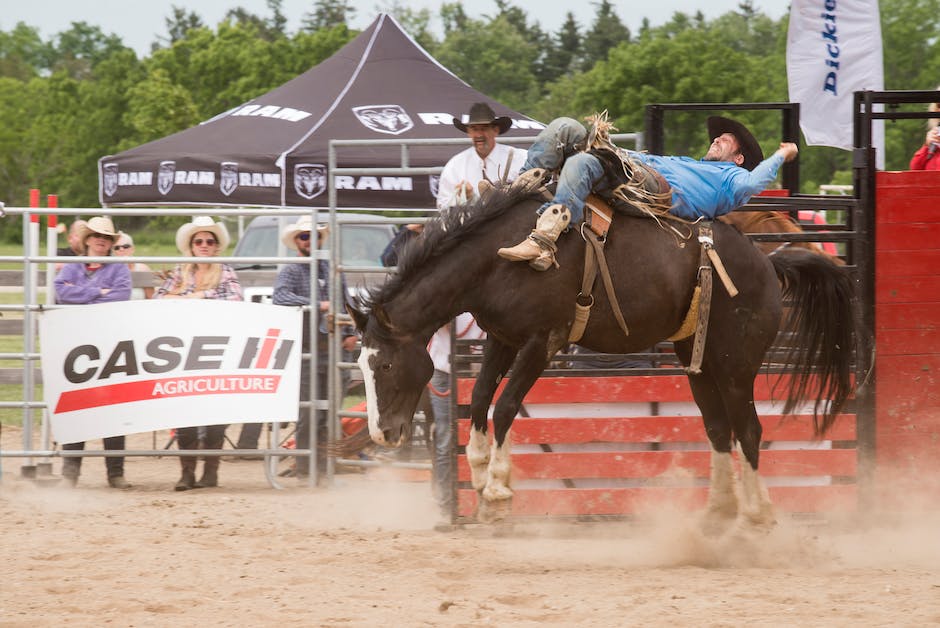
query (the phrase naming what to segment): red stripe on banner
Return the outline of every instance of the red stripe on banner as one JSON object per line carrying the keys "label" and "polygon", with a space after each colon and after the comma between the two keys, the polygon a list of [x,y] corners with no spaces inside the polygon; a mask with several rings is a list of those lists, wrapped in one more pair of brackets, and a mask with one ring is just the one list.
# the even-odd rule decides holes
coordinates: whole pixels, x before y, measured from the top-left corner
{"label": "red stripe on banner", "polygon": [[280,329],[268,329],[267,336],[263,343],[256,367],[260,369],[264,369],[268,367],[268,363],[272,354],[277,341],[277,337],[280,333]]}
{"label": "red stripe on banner", "polygon": [[212,376],[197,376],[157,379],[122,383],[64,392],[60,396],[54,412],[57,414],[85,409],[139,401],[192,396],[231,394],[273,394],[277,392],[281,378],[279,375],[216,375]]}

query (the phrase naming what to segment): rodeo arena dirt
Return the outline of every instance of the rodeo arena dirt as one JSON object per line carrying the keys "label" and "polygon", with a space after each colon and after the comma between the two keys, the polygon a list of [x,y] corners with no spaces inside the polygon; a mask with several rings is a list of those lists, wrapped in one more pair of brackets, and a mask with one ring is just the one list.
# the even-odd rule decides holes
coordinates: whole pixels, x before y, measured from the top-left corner
{"label": "rodeo arena dirt", "polygon": [[[107,487],[102,459],[86,458],[79,487],[41,486],[18,477],[7,458],[0,490],[0,519],[3,523],[0,571],[0,625],[12,627],[52,626],[287,625],[324,626],[623,626],[627,625],[920,626],[940,624],[940,515],[935,502],[901,515],[806,521],[781,517],[776,528],[761,538],[704,538],[689,512],[663,503],[631,522],[553,522],[549,520],[434,530],[437,513],[427,481],[405,481],[380,469],[336,476],[334,487],[313,489],[291,484],[279,492],[268,487],[259,461],[222,462],[220,487],[182,492],[170,490],[180,468],[176,458],[128,458],[125,471],[134,488],[119,492]],[[18,429],[3,429],[3,449],[19,447]],[[129,449],[151,448],[151,434],[129,437]]]}

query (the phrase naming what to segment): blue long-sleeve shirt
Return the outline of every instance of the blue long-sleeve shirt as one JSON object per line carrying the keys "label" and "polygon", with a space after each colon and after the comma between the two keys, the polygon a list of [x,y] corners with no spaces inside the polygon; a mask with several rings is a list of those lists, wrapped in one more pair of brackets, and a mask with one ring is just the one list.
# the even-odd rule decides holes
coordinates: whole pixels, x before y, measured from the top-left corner
{"label": "blue long-sleeve shirt", "polygon": [[659,172],[672,188],[673,196],[671,213],[686,219],[695,220],[702,216],[713,219],[747,203],[752,196],[762,191],[776,178],[778,169],[784,162],[784,157],[776,153],[761,162],[752,172],[730,162],[706,161],[686,157],[653,155],[630,151],[630,157],[647,164]]}
{"label": "blue long-sleeve shirt", "polygon": [[[70,263],[64,265],[57,275],[54,281],[57,302],[64,304],[84,304],[125,301],[130,298],[132,286],[130,271],[125,263],[115,263],[105,264],[93,271],[87,270],[85,263]],[[110,289],[108,293],[102,295],[102,289]]]}

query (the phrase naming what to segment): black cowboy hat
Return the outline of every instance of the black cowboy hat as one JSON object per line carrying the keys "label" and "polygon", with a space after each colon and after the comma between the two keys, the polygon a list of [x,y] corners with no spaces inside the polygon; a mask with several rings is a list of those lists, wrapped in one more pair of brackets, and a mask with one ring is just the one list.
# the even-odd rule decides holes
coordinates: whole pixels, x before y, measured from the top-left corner
{"label": "black cowboy hat", "polygon": [[764,158],[760,145],[748,129],[742,124],[734,120],[718,116],[710,116],[707,120],[707,127],[709,138],[713,139],[725,133],[732,133],[737,139],[740,147],[740,151],[744,157],[743,167],[749,171],[754,169]]}
{"label": "black cowboy hat", "polygon": [[508,131],[512,124],[511,118],[504,116],[497,117],[490,106],[483,102],[479,102],[472,105],[469,114],[467,123],[462,122],[460,118],[455,117],[453,120],[453,125],[462,132],[467,132],[468,126],[478,124],[494,124],[498,126],[500,135]]}

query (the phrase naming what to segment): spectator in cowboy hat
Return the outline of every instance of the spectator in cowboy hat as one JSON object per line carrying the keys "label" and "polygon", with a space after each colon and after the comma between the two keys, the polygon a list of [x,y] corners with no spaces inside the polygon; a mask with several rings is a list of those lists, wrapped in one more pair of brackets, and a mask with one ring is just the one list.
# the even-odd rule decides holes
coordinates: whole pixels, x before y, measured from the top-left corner
{"label": "spectator in cowboy hat", "polygon": [[454,126],[469,137],[474,145],[449,159],[440,176],[437,195],[437,207],[442,210],[455,205],[465,203],[477,196],[480,182],[484,180],[493,183],[500,181],[512,181],[524,164],[527,151],[496,143],[496,137],[508,131],[512,125],[512,120],[506,116],[497,116],[487,103],[479,102],[472,105],[466,121],[455,117],[453,121]]}
{"label": "spectator in cowboy hat", "polygon": [[[320,259],[316,261],[317,277],[317,292],[315,300],[311,294],[311,263],[295,263],[285,264],[276,277],[273,296],[273,304],[288,306],[316,306],[319,314],[315,346],[310,342],[309,333],[310,324],[309,311],[304,311],[303,342],[303,352],[317,351],[317,387],[319,400],[325,400],[329,398],[328,380],[329,358],[328,354],[330,327],[327,315],[330,309],[329,294],[330,269],[328,260]],[[303,216],[282,231],[281,240],[288,249],[296,251],[300,257],[311,257],[313,225],[311,217]],[[311,429],[308,409],[302,408],[298,419],[295,440],[298,449],[309,449]],[[354,327],[342,324],[335,331],[340,334],[342,349],[351,353],[356,347],[357,337]],[[309,361],[303,360],[301,370],[301,402],[311,400]],[[308,456],[296,456],[293,470],[286,472],[299,478],[308,477],[310,470]],[[316,413],[317,442],[323,445],[326,441],[327,414],[319,409]],[[328,232],[328,225],[316,225],[317,249],[323,249]],[[322,455],[317,455],[318,473],[325,471],[326,458]],[[342,295],[337,295],[341,300],[346,291],[345,282],[342,282]]]}
{"label": "spectator in cowboy hat", "polygon": [[[124,301],[130,299],[131,289],[130,272],[125,264],[91,262],[85,263],[80,261],[63,265],[55,279],[56,302],[64,304],[85,304]],[[111,246],[117,234],[110,217],[100,216],[79,224],[75,236],[75,243],[83,256],[104,257],[111,255]],[[124,477],[124,457],[105,457],[108,483],[110,487],[123,489],[131,487]],[[62,468],[62,475],[67,485],[76,486],[82,463],[82,457],[64,457]],[[125,450],[125,435],[103,438],[104,450]],[[63,450],[84,450],[85,442],[62,444]]]}
{"label": "spectator in cowboy hat", "polygon": [[[299,256],[310,257],[310,237],[312,220],[308,217],[301,217],[294,223],[285,227],[281,235],[281,240],[287,249],[297,252]],[[263,423],[247,423],[242,426],[236,445],[236,449],[258,449]],[[277,282],[272,303],[280,305],[309,305],[309,298],[304,296],[290,296],[298,294],[297,289],[303,294],[309,294],[309,287],[305,292],[300,288],[295,286],[293,290],[284,292],[288,275],[283,275],[284,283],[279,298]],[[309,370],[304,370],[301,380],[301,400],[309,400]],[[305,352],[309,350],[308,328],[310,315],[304,313],[303,346]],[[328,232],[328,226],[320,223],[317,227],[318,240],[322,245],[321,233],[324,237]],[[239,457],[231,457],[232,461],[261,459],[262,456],[247,455]],[[309,443],[309,421],[303,424],[307,443]],[[300,281],[306,281],[309,286],[309,269],[307,266],[306,278],[301,277]],[[282,303],[278,301],[295,301],[303,301],[303,303]],[[301,369],[309,369],[306,361],[304,361]],[[299,275],[304,275],[304,271],[297,270]],[[285,270],[293,265],[287,265],[281,270]],[[278,274],[278,281],[282,280],[282,275]],[[304,246],[299,246],[298,239]]]}
{"label": "spectator in cowboy hat", "polygon": [[[167,276],[163,284],[156,291],[154,298],[175,299],[210,299],[242,301],[243,295],[236,272],[230,265],[207,262],[179,263]],[[181,226],[176,233],[176,246],[184,256],[203,258],[217,257],[228,245],[230,240],[225,225],[207,216],[195,216],[192,221]],[[199,481],[195,480],[197,457],[180,456],[181,476],[173,489],[183,491],[195,488],[214,487],[218,485],[219,456],[205,456],[203,475]],[[203,449],[222,449],[227,425],[213,425],[205,427],[182,427],[175,431],[180,450],[200,449],[200,440]]]}

